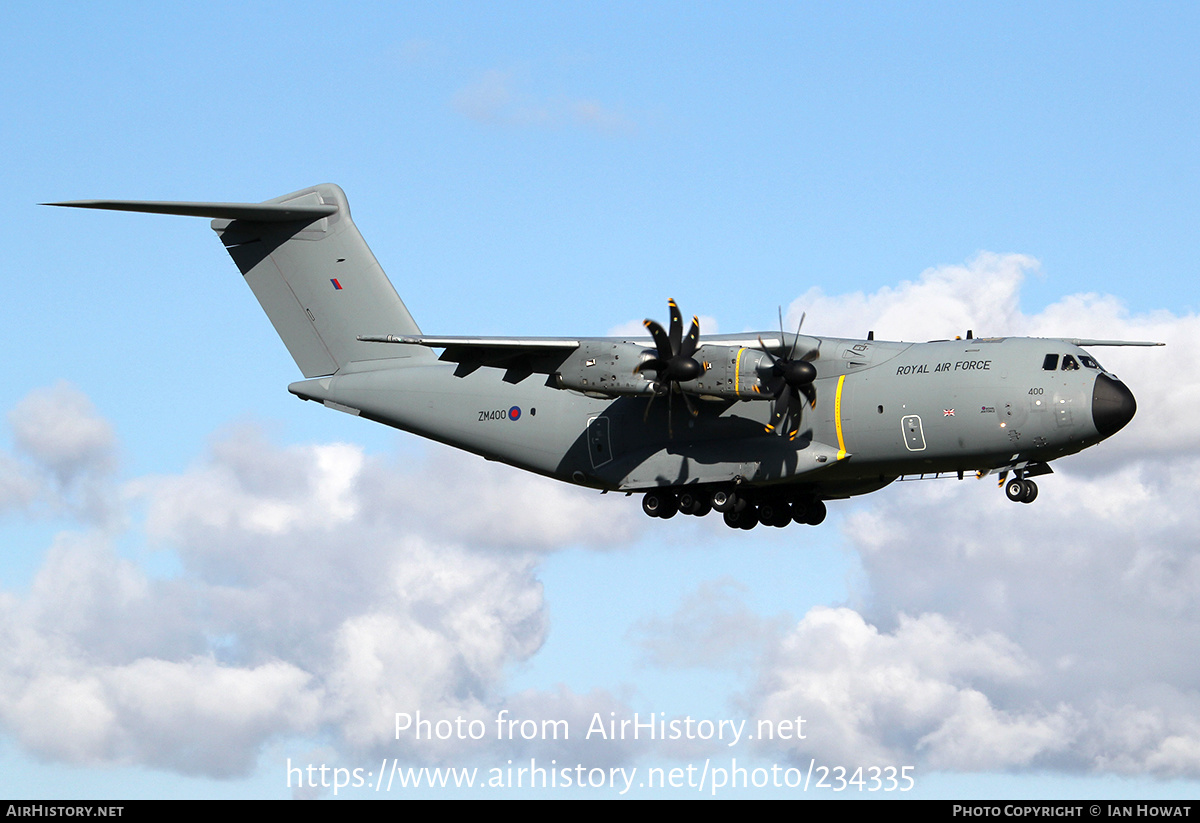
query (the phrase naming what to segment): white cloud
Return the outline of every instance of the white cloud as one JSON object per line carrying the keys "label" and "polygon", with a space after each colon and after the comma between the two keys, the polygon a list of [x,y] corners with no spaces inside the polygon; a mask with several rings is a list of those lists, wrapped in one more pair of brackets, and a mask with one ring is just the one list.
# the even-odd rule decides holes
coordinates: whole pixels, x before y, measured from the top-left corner
{"label": "white cloud", "polygon": [[258,748],[272,735],[315,728],[317,697],[307,686],[312,677],[293,665],[275,660],[239,667],[218,663],[206,648],[203,617],[191,606],[195,591],[174,581],[153,581],[114,554],[102,538],[61,536],[25,600],[6,595],[0,610],[0,722],[24,746],[42,756],[82,764],[142,763],[192,774],[229,775],[244,772],[253,765]]}
{"label": "white cloud", "polygon": [[807,313],[804,331],[809,334],[862,338],[871,329],[879,340],[923,341],[964,335],[969,328],[981,336],[1024,334],[1027,323],[1019,308],[1019,287],[1029,273],[1038,271],[1039,265],[1035,259],[1022,255],[983,252],[965,264],[944,266],[928,269],[915,281],[905,281],[895,288],[885,287],[872,294],[827,295],[819,288],[811,289],[790,304],[785,316],[785,328],[793,329],[803,311]]}
{"label": "white cloud", "polygon": [[18,448],[55,472],[65,485],[82,472],[107,472],[113,468],[115,456],[115,437],[108,422],[99,417],[89,399],[71,385],[61,382],[52,387],[33,391],[11,410],[8,417]]}
{"label": "white cloud", "polygon": [[[52,387],[34,390],[10,411],[8,417],[18,453],[28,458],[30,464],[22,465],[7,456],[0,455],[0,467],[9,469],[0,485],[0,504],[27,506],[39,498],[56,510],[68,510],[98,524],[108,523],[116,510],[109,479],[117,464],[115,436],[109,423],[98,415],[87,397],[70,385],[61,382]],[[40,474],[45,482],[36,480]]]}
{"label": "white cloud", "polygon": [[29,467],[7,454],[0,452],[0,512],[8,510],[27,510],[39,494],[40,484]]}
{"label": "white cloud", "polygon": [[918,753],[933,767],[983,769],[1028,765],[1042,752],[1059,750],[1067,744],[1064,733],[1071,723],[1068,712],[1008,713],[994,706],[980,687],[1029,680],[1037,671],[1017,646],[998,634],[968,635],[940,615],[902,616],[894,633],[883,634],[852,610],[819,608],[812,610],[781,642],[762,674],[762,678],[752,698],[755,717],[779,720],[805,717],[808,740],[788,744],[793,756],[815,752],[832,762],[855,766],[911,764]]}
{"label": "white cloud", "polygon": [[[84,764],[141,764],[191,774],[227,776],[248,772],[265,743],[284,735],[326,735],[345,753],[438,759],[480,754],[488,750],[473,741],[394,741],[394,713],[420,710],[429,718],[492,718],[505,703],[505,669],[537,652],[547,631],[543,589],[535,574],[537,553],[573,543],[613,544],[636,535],[636,528],[610,526],[602,498],[471,457],[440,455],[426,464],[408,465],[369,456],[347,443],[277,448],[248,426],[216,439],[207,458],[181,474],[137,479],[124,485],[124,499],[145,502],[145,532],[156,545],[178,552],[184,571],[174,579],[153,578],[114,551],[112,534],[61,532],[26,596],[0,598],[0,725],[27,749],[49,758]],[[63,420],[63,444],[36,427],[21,430],[28,451],[49,467],[65,467],[68,484],[107,461],[114,448],[108,426],[76,391],[62,387],[32,394],[12,416],[15,426],[37,419]],[[558,691],[547,699],[557,704],[611,706],[611,697]],[[112,500],[116,481],[109,472],[90,480]],[[528,693],[517,701],[527,708],[538,701]],[[431,509],[430,501],[447,501],[451,509]],[[479,489],[462,505],[462,488]]]}
{"label": "white cloud", "polygon": [[455,93],[452,102],[453,108],[467,118],[484,124],[517,127],[559,128],[566,126],[574,126],[609,136],[630,135],[637,131],[636,124],[625,114],[594,99],[573,98],[561,96],[539,96],[525,92],[513,73],[489,68],[474,82]]}
{"label": "white cloud", "polygon": [[634,640],[643,647],[647,663],[665,667],[743,668],[755,662],[767,644],[774,640],[783,626],[782,620],[763,617],[753,612],[741,602],[740,595],[746,588],[731,577],[726,577],[702,584],[695,593],[685,598],[668,618],[655,617],[639,621],[632,633]]}

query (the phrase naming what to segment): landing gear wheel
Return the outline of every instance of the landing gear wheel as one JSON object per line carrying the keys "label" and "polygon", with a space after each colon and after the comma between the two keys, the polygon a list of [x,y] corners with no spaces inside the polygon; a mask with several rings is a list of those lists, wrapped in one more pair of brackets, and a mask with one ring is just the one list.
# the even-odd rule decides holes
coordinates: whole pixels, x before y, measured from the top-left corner
{"label": "landing gear wheel", "polygon": [[1034,501],[1038,494],[1038,488],[1035,482],[1031,480],[1024,480],[1023,482],[1026,486],[1026,491],[1020,501],[1027,504]]}
{"label": "landing gear wheel", "polygon": [[[1007,497],[1014,502],[1029,502],[1026,498],[1032,499],[1031,494],[1036,497],[1036,486],[1031,481],[1015,478],[1006,482],[1005,492]],[[1032,493],[1030,491],[1030,486],[1034,487]]]}
{"label": "landing gear wheel", "polygon": [[791,506],[785,501],[773,501],[769,503],[759,504],[759,518],[762,523],[778,528],[783,528],[790,524],[792,520]]}
{"label": "landing gear wheel", "polygon": [[812,506],[813,501],[805,499],[796,499],[792,501],[791,511],[792,519],[795,523],[803,525],[807,523],[808,512]]}
{"label": "landing gear wheel", "polygon": [[724,514],[733,511],[738,499],[734,493],[722,489],[714,492],[712,496],[712,508],[717,511]]}
{"label": "landing gear wheel", "polygon": [[740,511],[734,510],[727,511],[723,513],[723,518],[726,525],[732,528],[738,528],[748,530],[753,528],[759,523],[757,512],[753,507],[747,507]]}
{"label": "landing gear wheel", "polygon": [[739,520],[739,527],[745,530],[750,530],[760,523],[760,518],[757,508],[752,506],[748,506],[742,511],[738,512]]}
{"label": "landing gear wheel", "polygon": [[712,510],[712,505],[706,494],[689,491],[685,491],[679,495],[678,502],[679,511],[684,514],[695,516],[703,516]]}
{"label": "landing gear wheel", "polygon": [[655,490],[646,493],[642,503],[643,509],[646,514],[653,517],[670,518],[678,511],[678,504],[674,496],[667,492]]}
{"label": "landing gear wheel", "polygon": [[827,508],[825,504],[822,500],[815,500],[808,508],[804,522],[808,525],[815,526],[819,525],[825,520],[827,513]]}
{"label": "landing gear wheel", "polygon": [[805,525],[818,525],[823,522],[827,514],[827,509],[825,503],[819,499],[799,498],[792,501],[791,512],[791,518],[795,523]]}

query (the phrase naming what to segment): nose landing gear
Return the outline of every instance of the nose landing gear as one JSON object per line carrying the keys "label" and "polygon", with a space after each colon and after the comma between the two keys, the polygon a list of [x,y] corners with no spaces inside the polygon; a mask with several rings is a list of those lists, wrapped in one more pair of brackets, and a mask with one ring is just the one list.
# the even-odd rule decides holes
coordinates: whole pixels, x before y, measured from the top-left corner
{"label": "nose landing gear", "polygon": [[1013,477],[1009,479],[1009,468],[1000,472],[1000,485],[1004,486],[1006,495],[1012,502],[1031,503],[1036,499],[1038,494],[1038,487],[1031,477],[1049,474],[1053,471],[1049,465],[1043,462],[1033,462],[1021,465],[1013,470]]}
{"label": "nose landing gear", "polygon": [[1034,480],[1015,478],[1008,481],[1005,486],[1005,492],[1008,498],[1014,502],[1031,503],[1038,496],[1038,488]]}

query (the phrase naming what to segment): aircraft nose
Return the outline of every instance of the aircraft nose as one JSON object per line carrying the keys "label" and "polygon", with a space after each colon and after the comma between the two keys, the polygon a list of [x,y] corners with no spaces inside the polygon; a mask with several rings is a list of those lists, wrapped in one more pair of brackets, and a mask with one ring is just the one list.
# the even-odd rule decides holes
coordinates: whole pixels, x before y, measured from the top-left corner
{"label": "aircraft nose", "polygon": [[1132,393],[1122,382],[1102,374],[1097,376],[1093,392],[1092,405],[1093,422],[1101,437],[1108,437],[1124,427],[1133,417],[1136,411],[1136,402]]}

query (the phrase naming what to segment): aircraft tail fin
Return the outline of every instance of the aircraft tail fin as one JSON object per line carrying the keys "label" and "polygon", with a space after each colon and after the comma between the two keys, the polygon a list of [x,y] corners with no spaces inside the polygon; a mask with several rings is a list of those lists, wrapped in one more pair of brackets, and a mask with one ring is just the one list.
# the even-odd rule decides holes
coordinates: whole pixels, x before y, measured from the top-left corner
{"label": "aircraft tail fin", "polygon": [[306,379],[333,374],[351,362],[401,359],[426,360],[434,357],[428,348],[414,345],[382,345],[357,339],[362,335],[421,335],[418,327],[352,221],[344,192],[334,184],[321,184],[258,204],[131,201],[75,201],[51,205],[210,217],[215,230]]}

